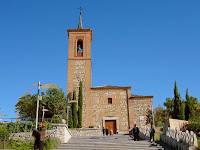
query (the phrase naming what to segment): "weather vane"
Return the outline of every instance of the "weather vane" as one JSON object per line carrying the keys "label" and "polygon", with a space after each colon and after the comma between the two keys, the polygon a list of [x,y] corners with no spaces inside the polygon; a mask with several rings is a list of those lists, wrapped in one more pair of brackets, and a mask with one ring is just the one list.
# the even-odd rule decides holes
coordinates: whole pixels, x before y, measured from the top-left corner
{"label": "weather vane", "polygon": [[81,14],[81,10],[83,10],[83,9],[80,5],[80,8],[76,8],[80,10],[80,14]]}

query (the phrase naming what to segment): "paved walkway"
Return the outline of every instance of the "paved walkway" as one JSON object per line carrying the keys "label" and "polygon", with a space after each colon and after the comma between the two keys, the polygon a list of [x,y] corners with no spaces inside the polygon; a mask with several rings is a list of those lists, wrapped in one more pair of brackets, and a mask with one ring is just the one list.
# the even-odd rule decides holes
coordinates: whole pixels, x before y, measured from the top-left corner
{"label": "paved walkway", "polygon": [[87,136],[77,137],[73,137],[69,140],[67,144],[61,144],[59,148],[55,149],[58,150],[155,150],[164,149],[160,146],[157,146],[145,140],[137,141],[132,140],[132,138],[128,135],[116,135],[116,134],[112,136]]}

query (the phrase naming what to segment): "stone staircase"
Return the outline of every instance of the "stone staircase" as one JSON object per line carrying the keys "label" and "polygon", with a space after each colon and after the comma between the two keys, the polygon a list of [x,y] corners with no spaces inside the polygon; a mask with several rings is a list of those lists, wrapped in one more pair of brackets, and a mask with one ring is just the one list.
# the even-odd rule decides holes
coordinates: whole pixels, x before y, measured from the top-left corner
{"label": "stone staircase", "polygon": [[135,141],[128,135],[116,135],[116,134],[112,136],[89,136],[71,137],[67,144],[61,144],[59,148],[55,149],[56,150],[159,150],[166,149],[156,144],[153,144],[147,141],[148,140]]}

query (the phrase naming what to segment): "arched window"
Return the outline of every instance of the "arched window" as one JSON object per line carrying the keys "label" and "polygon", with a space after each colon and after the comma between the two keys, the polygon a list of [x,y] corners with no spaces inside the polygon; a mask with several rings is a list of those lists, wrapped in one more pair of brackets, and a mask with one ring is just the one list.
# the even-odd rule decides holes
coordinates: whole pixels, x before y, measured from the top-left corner
{"label": "arched window", "polygon": [[79,57],[83,57],[83,41],[82,40],[78,40],[77,45],[77,56]]}

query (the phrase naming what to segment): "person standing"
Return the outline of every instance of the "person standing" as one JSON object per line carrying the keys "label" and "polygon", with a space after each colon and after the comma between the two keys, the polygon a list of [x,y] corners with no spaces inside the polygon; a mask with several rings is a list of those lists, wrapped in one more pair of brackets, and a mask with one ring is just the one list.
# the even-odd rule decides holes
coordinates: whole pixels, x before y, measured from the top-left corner
{"label": "person standing", "polygon": [[154,142],[154,140],[155,130],[151,124],[151,127],[149,131],[150,135],[150,140],[149,141],[151,142],[152,137]]}
{"label": "person standing", "polygon": [[139,142],[139,129],[136,125],[135,123],[133,130],[132,128],[133,132],[134,138],[134,141],[138,140]]}
{"label": "person standing", "polygon": [[110,132],[110,136],[114,135],[113,134],[113,131],[111,127]]}
{"label": "person standing", "polygon": [[39,148],[40,136],[38,131],[36,130],[34,130],[32,134],[32,135],[35,139],[34,146],[34,150],[37,150]]}
{"label": "person standing", "polygon": [[43,150],[44,148],[45,132],[45,128],[46,124],[45,122],[41,122],[40,125],[40,129],[39,133],[40,137],[39,148],[39,150]]}
{"label": "person standing", "polygon": [[109,133],[108,126],[105,131],[106,131],[106,136],[108,136],[108,131]]}
{"label": "person standing", "polygon": [[119,132],[118,128],[116,131],[116,134],[120,133]]}
{"label": "person standing", "polygon": [[105,128],[103,126],[102,133],[103,131],[103,137],[105,134]]}
{"label": "person standing", "polygon": [[34,150],[37,150],[39,147],[39,150],[43,150],[44,148],[45,133],[45,129],[46,123],[45,122],[41,122],[40,125],[40,130],[36,129],[35,132],[34,130],[32,136],[35,137]]}

